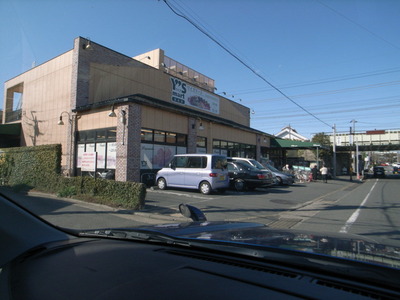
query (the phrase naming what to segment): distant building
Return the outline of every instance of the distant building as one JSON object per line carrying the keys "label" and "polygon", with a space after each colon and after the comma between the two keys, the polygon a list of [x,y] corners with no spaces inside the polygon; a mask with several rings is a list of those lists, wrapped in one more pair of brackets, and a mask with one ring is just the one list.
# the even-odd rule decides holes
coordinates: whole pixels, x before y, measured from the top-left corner
{"label": "distant building", "polygon": [[[377,146],[382,145],[400,145],[400,129],[395,130],[371,130],[363,132],[356,132],[353,134],[348,133],[350,132],[344,133],[336,133],[336,146],[347,146],[352,145],[356,143],[360,146],[366,146],[373,145]],[[329,135],[331,146],[334,142],[334,138],[333,133]]]}
{"label": "distant building", "polygon": [[289,126],[285,127],[279,132],[280,133],[275,134],[275,137],[283,139],[293,140],[302,141],[308,141],[310,140],[301,135],[293,128]]}

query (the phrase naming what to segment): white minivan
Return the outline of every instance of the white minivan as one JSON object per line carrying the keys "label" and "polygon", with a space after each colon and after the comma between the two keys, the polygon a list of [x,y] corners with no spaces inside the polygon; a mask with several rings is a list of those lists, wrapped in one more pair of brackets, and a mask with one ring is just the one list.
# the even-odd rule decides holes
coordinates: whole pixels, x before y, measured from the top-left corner
{"label": "white minivan", "polygon": [[204,194],[209,194],[213,191],[225,191],[229,186],[229,175],[227,169],[227,157],[223,155],[211,154],[180,154],[174,156],[171,160],[168,165],[157,172],[156,180],[158,188],[162,190],[171,187],[197,189]]}

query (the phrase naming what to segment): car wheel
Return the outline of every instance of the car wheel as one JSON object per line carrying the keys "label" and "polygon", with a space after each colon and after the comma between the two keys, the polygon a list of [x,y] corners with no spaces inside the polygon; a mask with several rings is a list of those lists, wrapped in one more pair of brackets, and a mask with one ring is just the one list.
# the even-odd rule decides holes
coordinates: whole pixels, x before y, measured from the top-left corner
{"label": "car wheel", "polygon": [[199,187],[199,191],[203,194],[207,195],[211,193],[211,185],[206,181],[204,181],[200,183]]}
{"label": "car wheel", "polygon": [[241,179],[236,179],[234,183],[234,186],[237,191],[241,191],[245,190],[246,185],[244,181]]}
{"label": "car wheel", "polygon": [[164,178],[159,178],[157,182],[157,185],[160,190],[164,190],[168,187],[167,186],[166,182]]}

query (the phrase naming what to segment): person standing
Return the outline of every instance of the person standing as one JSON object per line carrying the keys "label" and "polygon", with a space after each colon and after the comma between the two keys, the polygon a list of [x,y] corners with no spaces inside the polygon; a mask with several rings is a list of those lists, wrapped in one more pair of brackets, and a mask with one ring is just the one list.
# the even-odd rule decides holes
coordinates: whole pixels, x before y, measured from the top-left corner
{"label": "person standing", "polygon": [[328,171],[327,167],[324,164],[323,166],[320,170],[320,172],[322,176],[323,182],[326,183],[327,183]]}

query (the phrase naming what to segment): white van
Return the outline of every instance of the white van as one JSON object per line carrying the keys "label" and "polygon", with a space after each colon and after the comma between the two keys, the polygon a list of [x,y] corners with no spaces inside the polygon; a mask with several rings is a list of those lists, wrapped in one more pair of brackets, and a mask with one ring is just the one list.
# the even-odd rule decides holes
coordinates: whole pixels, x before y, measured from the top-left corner
{"label": "white van", "polygon": [[178,155],[175,155],[169,163],[168,166],[163,168],[157,172],[156,180],[158,188],[162,190],[171,187],[197,189],[204,194],[209,194],[213,191],[225,191],[229,186],[229,175],[226,167],[227,163],[227,159],[226,156],[213,154],[182,154]]}

